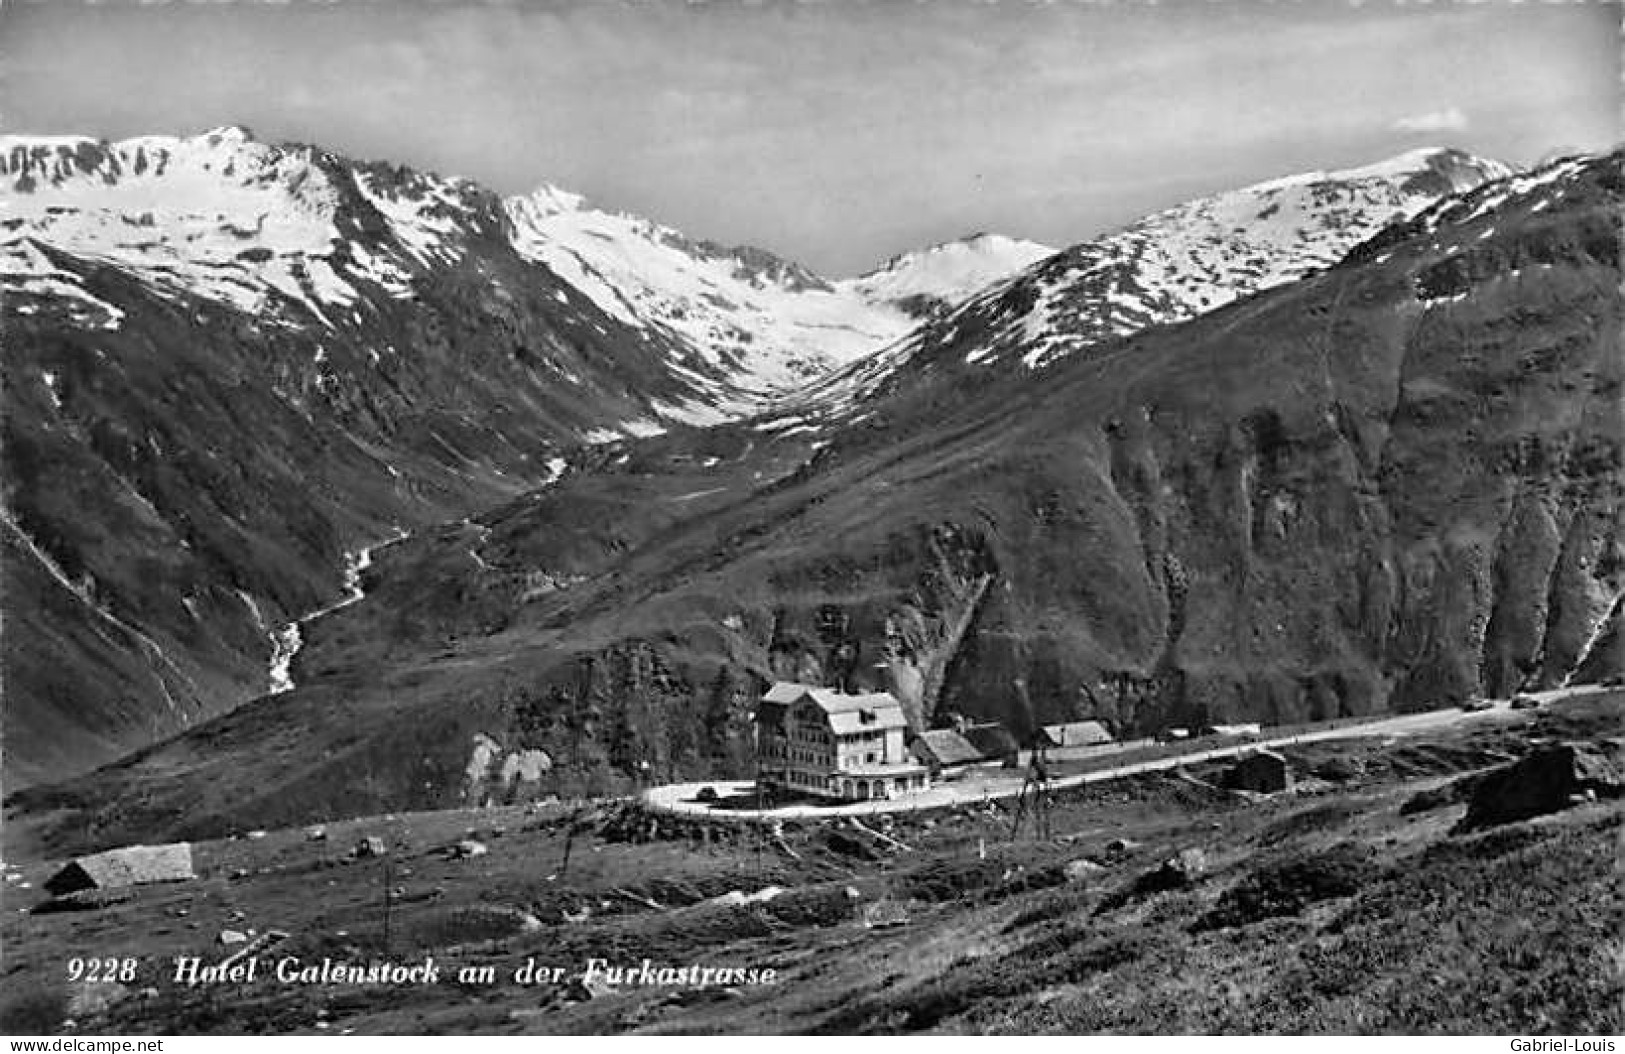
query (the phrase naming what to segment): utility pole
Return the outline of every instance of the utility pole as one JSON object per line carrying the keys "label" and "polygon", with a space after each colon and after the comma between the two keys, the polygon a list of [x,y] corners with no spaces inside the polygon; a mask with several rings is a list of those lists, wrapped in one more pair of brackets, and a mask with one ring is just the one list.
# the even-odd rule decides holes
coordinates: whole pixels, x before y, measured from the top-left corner
{"label": "utility pole", "polygon": [[1041,839],[1048,839],[1051,833],[1049,811],[1051,793],[1047,761],[1048,736],[1041,727],[1035,726],[1032,735],[1028,769],[1017,802],[1011,833],[1012,842],[1018,836],[1024,816],[1030,809],[1033,815],[1035,834]]}
{"label": "utility pole", "polygon": [[562,880],[566,875],[570,858],[575,830],[580,809],[572,811],[566,827],[566,837],[558,877]]}
{"label": "utility pole", "polygon": [[392,877],[393,879],[392,858],[387,851],[382,860],[383,892],[383,945],[385,957],[389,954],[391,942]]}
{"label": "utility pole", "polygon": [[756,858],[756,869],[759,877],[763,869],[762,859],[763,843],[765,836],[765,821],[761,816],[763,804],[763,790],[761,776],[761,762],[759,749],[756,764],[755,796],[756,800],[756,815],[754,821],[758,831],[758,836],[755,840]]}

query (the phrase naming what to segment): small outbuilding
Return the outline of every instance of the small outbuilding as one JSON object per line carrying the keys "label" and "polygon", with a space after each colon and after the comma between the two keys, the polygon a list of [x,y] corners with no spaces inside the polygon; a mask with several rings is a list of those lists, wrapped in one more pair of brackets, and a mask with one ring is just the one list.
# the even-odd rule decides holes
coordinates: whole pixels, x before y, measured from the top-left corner
{"label": "small outbuilding", "polygon": [[1087,720],[1042,726],[1040,743],[1045,746],[1055,748],[1065,748],[1102,745],[1113,742],[1113,736],[1101,721]]}
{"label": "small outbuilding", "polygon": [[1266,793],[1273,793],[1289,789],[1292,785],[1292,776],[1289,763],[1284,757],[1271,751],[1259,750],[1242,757],[1225,775],[1223,782],[1228,788]]}
{"label": "small outbuilding", "polygon": [[986,762],[999,762],[1009,766],[1017,765],[1020,746],[1014,735],[1001,724],[991,723],[967,724],[960,730],[960,734]]}
{"label": "small outbuilding", "polygon": [[1247,723],[1216,724],[1207,726],[1202,729],[1202,734],[1206,736],[1225,737],[1256,738],[1262,738],[1262,726],[1259,722]]}
{"label": "small outbuilding", "polygon": [[104,890],[154,883],[192,880],[196,878],[190,842],[150,846],[139,845],[116,848],[71,860],[43,884],[47,891],[58,897],[85,890]]}
{"label": "small outbuilding", "polygon": [[916,737],[910,745],[910,750],[919,761],[927,767],[934,777],[942,773],[959,771],[987,761],[974,745],[955,729],[933,729],[925,732]]}

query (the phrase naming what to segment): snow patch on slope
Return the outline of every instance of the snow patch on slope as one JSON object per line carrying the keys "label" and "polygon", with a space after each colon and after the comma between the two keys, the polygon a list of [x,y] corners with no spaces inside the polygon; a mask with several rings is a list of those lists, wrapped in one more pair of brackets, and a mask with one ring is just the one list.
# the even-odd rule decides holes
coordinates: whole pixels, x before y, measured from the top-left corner
{"label": "snow patch on slope", "polygon": [[0,241],[0,290],[4,291],[6,301],[18,314],[29,315],[37,313],[43,303],[50,303],[85,327],[113,330],[122,326],[125,314],[120,308],[94,295],[85,288],[81,276],[74,272],[57,267],[34,240],[27,238]]}
{"label": "snow patch on slope", "polygon": [[133,271],[161,291],[194,293],[253,313],[265,309],[270,288],[293,300],[306,301],[308,288],[331,297],[342,287],[347,300],[354,294],[329,272],[311,271],[312,260],[328,253],[339,234],[332,221],[338,194],[307,151],[285,151],[249,140],[241,129],[223,129],[187,139],[151,135],[110,144],[83,138],[0,137],[0,186],[4,191],[0,244],[14,261],[13,245],[25,238],[37,238],[76,255]]}

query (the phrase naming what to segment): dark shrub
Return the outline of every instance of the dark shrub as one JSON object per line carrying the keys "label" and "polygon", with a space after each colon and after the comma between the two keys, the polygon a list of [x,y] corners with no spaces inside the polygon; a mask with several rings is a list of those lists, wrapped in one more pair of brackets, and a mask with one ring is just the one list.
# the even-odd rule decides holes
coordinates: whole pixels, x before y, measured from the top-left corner
{"label": "dark shrub", "polygon": [[1214,909],[1197,921],[1193,929],[1202,930],[1245,925],[1271,917],[1295,915],[1311,904],[1353,895],[1378,877],[1381,871],[1371,847],[1360,843],[1341,842],[1323,851],[1295,857],[1260,867],[1222,895]]}

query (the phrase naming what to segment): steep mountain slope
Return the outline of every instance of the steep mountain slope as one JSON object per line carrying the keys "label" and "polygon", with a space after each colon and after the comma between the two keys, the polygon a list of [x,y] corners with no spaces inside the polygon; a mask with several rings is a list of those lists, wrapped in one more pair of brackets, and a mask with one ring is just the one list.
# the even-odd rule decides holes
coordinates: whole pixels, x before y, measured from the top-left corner
{"label": "steep mountain slope", "polygon": [[[828,282],[756,250],[718,248],[635,218],[598,213],[559,190],[506,201],[472,182],[345,158],[311,146],[263,144],[238,127],[187,138],[152,136],[111,143],[80,137],[0,137],[0,313],[6,332],[6,561],[10,623],[5,645],[9,785],[68,774],[285,683],[300,617],[333,596],[342,566],[367,544],[467,512],[558,474],[567,447],[737,415],[788,383],[899,336],[915,322],[903,307]],[[913,280],[922,296],[955,296],[998,268],[999,245]]]}
{"label": "steep mountain slope", "polygon": [[[1033,370],[942,371],[875,399],[865,420],[835,430],[765,421],[605,445],[579,455],[561,479],[485,515],[409,539],[382,558],[365,599],[325,622],[302,656],[298,690],[243,709],[83,780],[14,797],[11,812],[55,844],[208,831],[322,815],[631,786],[647,762],[657,775],[748,772],[749,708],[764,679],[785,675],[896,691],[921,725],[959,714],[1000,718],[1021,732],[1037,721],[1095,716],[1128,733],[1229,718],[1283,722],[1433,706],[1619,670],[1598,648],[1625,580],[1620,235],[1625,178],[1621,155],[1573,160],[1471,192],[1357,249],[1343,264],[1176,326],[1158,327]],[[541,751],[550,766],[538,781],[504,779],[507,759]]]}
{"label": "steep mountain slope", "polygon": [[623,422],[649,421],[659,404],[697,398],[702,391],[669,369],[669,347],[609,317],[550,272],[520,259],[507,244],[500,201],[471,184],[354,162],[308,147],[269,147],[228,128],[191,139],[150,138],[119,143],[8,138],[0,145],[5,411],[7,784],[14,786],[84,768],[266,690],[272,631],[333,593],[344,551],[406,527],[459,515],[549,476],[556,451]]}
{"label": "steep mountain slope", "polygon": [[1282,285],[1329,266],[1389,224],[1410,217],[1443,197],[1512,174],[1506,165],[1446,149],[1429,148],[1356,169],[1298,174],[1188,202],[1142,219],[1118,231],[1049,256],[1005,282],[993,285],[909,338],[823,382],[806,400],[815,406],[842,406],[884,385],[905,384],[919,373],[943,369],[1034,368],[1152,327],[1184,321],[1260,291]]}

